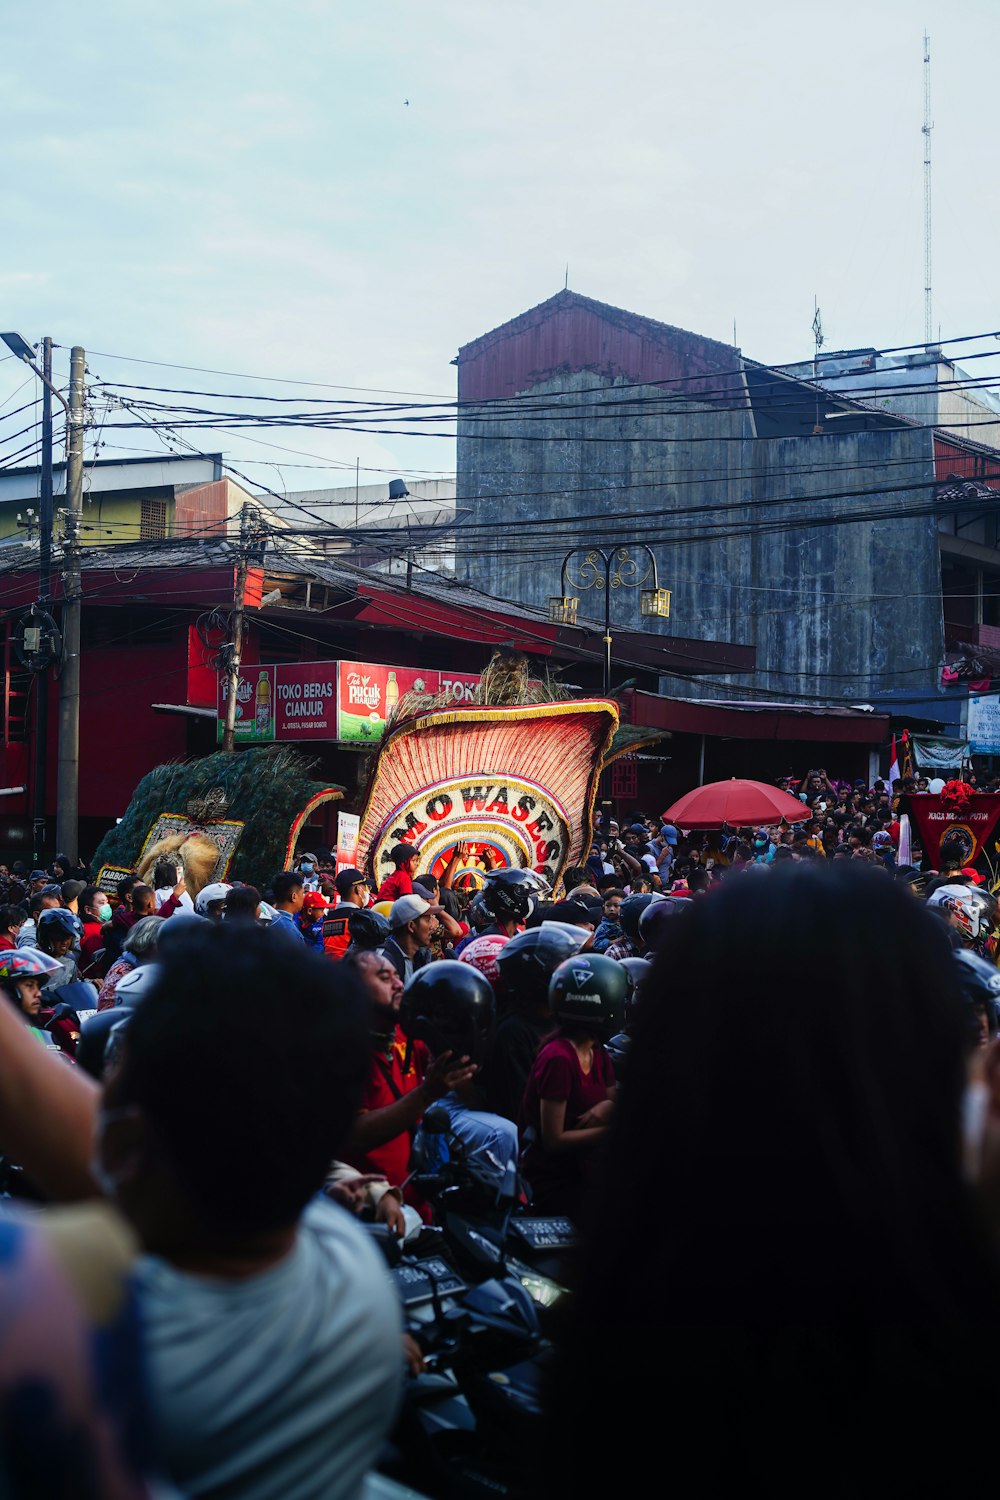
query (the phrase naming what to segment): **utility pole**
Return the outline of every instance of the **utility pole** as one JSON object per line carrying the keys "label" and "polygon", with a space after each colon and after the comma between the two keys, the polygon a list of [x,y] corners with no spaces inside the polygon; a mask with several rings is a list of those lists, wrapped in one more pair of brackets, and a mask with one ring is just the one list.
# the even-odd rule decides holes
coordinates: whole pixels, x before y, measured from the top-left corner
{"label": "utility pole", "polygon": [[[43,340],[42,372],[43,382],[41,479],[40,484],[40,533],[39,602],[42,610],[48,610],[51,602],[51,559],[53,519],[52,390],[52,339],[46,336]],[[35,707],[33,761],[33,858],[36,867],[42,867],[46,842],[46,803],[49,688],[48,667],[35,675]]]}
{"label": "utility pole", "polygon": [[238,688],[243,644],[244,603],[249,562],[249,546],[252,521],[256,519],[254,507],[244,504],[240,514],[239,552],[234,594],[232,641],[228,649],[226,670],[227,676],[226,707],[222,747],[223,751],[233,752]]}
{"label": "utility pole", "polygon": [[60,682],[56,833],[56,846],[73,860],[78,858],[80,657],[81,609],[80,526],[82,514],[83,476],[83,446],[85,415],[85,350],[75,345],[71,351],[70,396],[68,414],[67,483],[65,522],[62,623],[63,649]]}
{"label": "utility pole", "polygon": [[925,345],[930,347],[933,339],[932,317],[932,196],[931,159],[931,133],[933,126],[931,115],[931,84],[929,35],[924,33],[924,48],[923,94],[924,110],[922,132],[924,139],[923,178],[924,198],[924,303]]}

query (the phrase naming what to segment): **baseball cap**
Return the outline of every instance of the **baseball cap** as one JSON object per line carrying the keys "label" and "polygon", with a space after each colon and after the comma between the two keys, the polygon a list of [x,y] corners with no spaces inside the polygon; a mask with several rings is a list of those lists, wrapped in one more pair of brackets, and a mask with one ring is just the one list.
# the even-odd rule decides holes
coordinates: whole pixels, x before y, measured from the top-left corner
{"label": "baseball cap", "polygon": [[419,896],[411,894],[403,896],[394,901],[390,909],[389,916],[390,927],[394,929],[404,926],[411,921],[425,914],[431,910],[430,904]]}
{"label": "baseball cap", "polygon": [[335,884],[338,894],[342,896],[348,895],[354,886],[361,883],[365,883],[366,878],[362,871],[355,868],[347,868],[338,873],[335,880]]}
{"label": "baseball cap", "polygon": [[326,898],[319,892],[307,892],[304,897],[303,902],[303,909],[313,910],[318,909],[326,910],[329,904]]}
{"label": "baseball cap", "polygon": [[668,823],[664,823],[661,827],[660,832],[663,838],[671,845],[676,845],[678,841],[678,836],[676,827],[672,824]]}

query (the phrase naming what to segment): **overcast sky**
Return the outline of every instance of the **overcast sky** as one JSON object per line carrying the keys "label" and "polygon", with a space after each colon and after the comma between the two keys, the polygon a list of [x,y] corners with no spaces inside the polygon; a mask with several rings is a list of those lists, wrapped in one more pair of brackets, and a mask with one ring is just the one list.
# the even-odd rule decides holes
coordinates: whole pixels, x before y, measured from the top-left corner
{"label": "overcast sky", "polygon": [[[556,292],[568,269],[571,289],[730,342],[767,361],[809,357],[815,292],[830,347],[916,343],[923,336],[922,29],[931,32],[934,109],[934,320],[946,337],[1000,327],[996,282],[995,104],[1000,15],[998,0],[860,0],[685,4],[672,0],[291,0],[167,0],[154,7],[127,0],[51,0],[5,7],[0,73],[2,207],[0,326],[87,347],[91,369],[103,379],[288,394],[280,379],[453,395],[457,347]],[[293,432],[257,435],[307,454],[270,453],[240,434],[206,441],[242,463],[271,456],[280,466],[251,472],[279,490],[338,482],[337,471],[293,465],[324,462],[404,473],[454,469],[450,441]],[[261,384],[122,362],[113,354],[269,377]],[[0,406],[14,410],[34,392],[13,393],[25,374],[11,359],[0,365]],[[106,431],[124,445],[156,450],[156,436]],[[21,443],[6,441],[26,417],[0,424],[0,461]]]}

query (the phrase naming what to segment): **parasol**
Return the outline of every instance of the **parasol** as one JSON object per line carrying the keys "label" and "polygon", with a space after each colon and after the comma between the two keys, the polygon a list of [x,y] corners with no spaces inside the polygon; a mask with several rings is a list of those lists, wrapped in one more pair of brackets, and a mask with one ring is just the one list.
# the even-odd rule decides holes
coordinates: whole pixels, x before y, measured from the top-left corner
{"label": "parasol", "polygon": [[766,783],[734,778],[730,780],[706,784],[685,794],[671,805],[663,815],[663,821],[671,821],[687,829],[715,829],[726,823],[737,827],[755,824],[773,824],[783,819],[792,822],[800,822],[811,816],[809,809],[799,800]]}

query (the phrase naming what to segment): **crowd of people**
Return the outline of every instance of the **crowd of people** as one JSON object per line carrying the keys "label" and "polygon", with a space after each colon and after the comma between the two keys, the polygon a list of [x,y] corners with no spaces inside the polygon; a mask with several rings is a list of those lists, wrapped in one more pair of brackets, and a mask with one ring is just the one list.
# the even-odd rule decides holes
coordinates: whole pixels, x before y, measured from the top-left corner
{"label": "crowd of people", "polygon": [[[357,1495],[391,1425],[403,1380],[422,1366],[364,1222],[404,1240],[434,1218],[411,1168],[429,1110],[502,1179],[517,1174],[530,1213],[570,1217],[583,1239],[576,1314],[557,1341],[537,1490],[620,1483],[621,1448],[580,1433],[581,1389],[599,1381],[604,1432],[627,1436],[630,1465],[649,1473],[668,1432],[673,1464],[705,1485],[757,1484],[773,1493],[938,1492],[965,1432],[991,1409],[991,1315],[1000,1302],[1000,994],[997,903],[979,872],[943,850],[939,869],[899,860],[901,784],[847,785],[818,770],[782,787],[803,804],[801,820],[693,833],[663,817],[600,815],[586,860],[564,871],[558,893],[533,871],[497,867],[467,886],[462,844],[432,873],[407,843],[391,850],[380,882],[307,851],[263,888],[217,881],[191,894],[172,859],[107,891],[62,857],[46,870],[0,867],[0,1136],[5,1186],[0,1303],[14,1333],[0,1350],[0,1473],[11,1494],[190,1495],[230,1500]],[[944,1414],[957,1388],[964,1402],[955,1422]]]}

